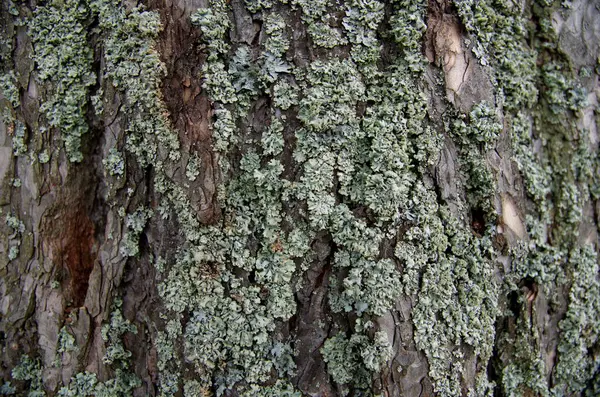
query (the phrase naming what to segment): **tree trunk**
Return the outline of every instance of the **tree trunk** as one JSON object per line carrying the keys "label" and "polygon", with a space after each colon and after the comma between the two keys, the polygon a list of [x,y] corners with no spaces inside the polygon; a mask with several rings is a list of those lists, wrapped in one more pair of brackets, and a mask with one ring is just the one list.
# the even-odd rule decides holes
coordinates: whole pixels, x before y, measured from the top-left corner
{"label": "tree trunk", "polygon": [[596,0],[179,0],[120,1],[116,0],[55,0],[26,2],[3,0],[1,12],[0,73],[0,285],[1,395],[62,396],[591,396],[600,394],[600,288],[598,258],[600,178],[597,123],[600,64],[600,10]]}

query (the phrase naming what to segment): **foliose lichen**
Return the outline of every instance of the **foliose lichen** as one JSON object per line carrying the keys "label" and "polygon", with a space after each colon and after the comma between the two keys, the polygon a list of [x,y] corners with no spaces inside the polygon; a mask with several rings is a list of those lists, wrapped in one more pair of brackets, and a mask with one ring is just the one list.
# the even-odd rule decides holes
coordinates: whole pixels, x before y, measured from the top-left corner
{"label": "foliose lichen", "polygon": [[25,231],[25,226],[23,222],[16,216],[8,214],[6,216],[6,225],[11,229],[12,233],[8,237],[8,260],[10,261],[14,260],[18,258],[20,252],[20,248],[22,241],[23,235]]}
{"label": "foliose lichen", "polygon": [[600,363],[600,359],[592,350],[600,338],[600,321],[597,315],[600,310],[600,282],[598,278],[599,269],[597,251],[590,245],[572,250],[566,267],[573,280],[569,294],[569,304],[565,318],[559,324],[561,336],[558,346],[559,353],[557,366],[554,378],[555,383],[552,392],[556,395],[575,393],[580,393],[586,388],[588,381],[592,379]]}
{"label": "foliose lichen", "polygon": [[505,99],[504,105],[510,110],[533,107],[538,97],[536,60],[538,55],[536,49],[527,45],[529,34],[526,17],[523,13],[519,3],[508,1],[488,1],[460,0],[455,2],[462,22],[467,30],[476,41],[473,50],[482,65],[492,64],[495,76],[498,81],[502,95]]}
{"label": "foliose lichen", "polygon": [[19,91],[17,84],[17,80],[14,71],[10,70],[9,71],[0,75],[0,89],[2,94],[7,101],[11,104],[13,108],[17,108],[20,104]]}
{"label": "foliose lichen", "polygon": [[126,149],[135,156],[141,168],[153,163],[159,173],[162,169],[164,159],[177,160],[180,156],[178,139],[171,126],[160,88],[165,68],[154,48],[156,39],[161,26],[158,13],[147,11],[140,7],[129,9],[121,6],[119,0],[95,0],[90,3],[91,12],[98,17],[104,51],[105,73],[111,83],[124,97],[123,112],[127,128]]}
{"label": "foliose lichen", "polygon": [[24,381],[28,382],[28,390],[27,397],[43,397],[46,395],[44,391],[42,380],[42,368],[41,363],[38,359],[34,359],[26,355],[23,355],[19,363],[12,369],[11,374],[14,380]]}
{"label": "foliose lichen", "polygon": [[127,229],[124,234],[121,244],[120,253],[125,256],[136,256],[139,252],[139,237],[143,230],[147,222],[151,217],[153,213],[151,210],[141,207],[131,214],[128,214],[125,221],[125,225]]}
{"label": "foliose lichen", "polygon": [[344,37],[340,28],[331,27],[332,17],[328,12],[328,7],[332,5],[330,0],[292,0],[291,4],[300,7],[302,11],[302,19],[305,24],[310,37],[315,45],[326,48],[332,48],[336,46],[347,44],[348,40]]}
{"label": "foliose lichen", "polygon": [[104,397],[124,397],[132,395],[133,390],[141,385],[140,379],[131,371],[129,360],[131,353],[125,348],[122,338],[125,333],[130,332],[136,333],[138,329],[122,316],[122,302],[121,298],[114,298],[110,321],[102,327],[102,337],[106,344],[106,351],[103,362],[111,367],[115,376],[101,383],[95,373],[86,372],[79,372],[71,378],[68,385],[63,387],[58,391],[58,395],[64,397],[85,397],[89,396]]}
{"label": "foliose lichen", "polygon": [[38,72],[37,77],[44,82],[48,82],[49,89],[47,97],[41,106],[41,110],[45,115],[49,125],[59,130],[64,141],[68,159],[72,162],[80,162],[84,159],[81,147],[82,138],[89,130],[86,118],[86,109],[89,98],[90,87],[96,83],[96,76],[92,70],[93,54],[87,40],[87,30],[90,11],[88,4],[75,0],[53,1],[44,6],[37,7],[28,28],[34,45],[34,57]]}

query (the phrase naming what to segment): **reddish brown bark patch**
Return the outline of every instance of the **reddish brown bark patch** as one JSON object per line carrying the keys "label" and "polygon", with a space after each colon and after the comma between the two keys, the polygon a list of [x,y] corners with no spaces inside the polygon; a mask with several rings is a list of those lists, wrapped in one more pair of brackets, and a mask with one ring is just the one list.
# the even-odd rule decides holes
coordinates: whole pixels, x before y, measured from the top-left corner
{"label": "reddish brown bark patch", "polygon": [[88,287],[89,281],[89,276],[94,266],[95,254],[93,251],[95,241],[94,236],[95,231],[94,225],[87,215],[83,211],[79,210],[66,219],[62,238],[59,242],[61,245],[60,250],[63,264],[68,268],[70,276],[70,288],[72,293],[73,301],[75,306],[81,306],[84,302]]}
{"label": "reddish brown bark patch", "polygon": [[162,93],[174,127],[178,133],[184,155],[184,162],[176,178],[185,178],[185,169],[189,156],[197,156],[200,161],[199,174],[194,181],[185,181],[189,185],[188,196],[201,223],[208,224],[215,223],[220,217],[219,206],[217,205],[216,188],[221,179],[218,164],[218,156],[213,150],[211,123],[213,115],[212,103],[202,90],[201,68],[205,60],[206,56],[200,43],[200,31],[191,25],[190,14],[196,10],[181,3],[170,0],[149,0],[149,7],[160,13],[163,27],[157,42],[157,50],[166,66],[167,75],[163,82]]}
{"label": "reddish brown bark patch", "polygon": [[42,228],[42,234],[48,252],[46,253],[50,259],[64,271],[63,287],[69,306],[77,307],[84,305],[89,283],[89,277],[94,265],[97,255],[96,249],[95,226],[88,215],[82,199],[74,199],[67,198],[66,201],[55,207],[44,218]]}

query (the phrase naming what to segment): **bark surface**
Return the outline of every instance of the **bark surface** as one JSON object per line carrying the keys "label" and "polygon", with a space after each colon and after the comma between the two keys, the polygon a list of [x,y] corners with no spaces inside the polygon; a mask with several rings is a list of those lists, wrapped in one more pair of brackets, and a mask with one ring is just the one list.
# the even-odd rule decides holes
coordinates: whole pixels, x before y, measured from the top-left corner
{"label": "bark surface", "polygon": [[600,46],[600,8],[596,0],[148,0],[143,2],[110,0],[3,1],[0,13],[0,364],[0,395],[55,396],[592,396],[600,394],[600,287],[598,253],[600,214],[599,108]]}

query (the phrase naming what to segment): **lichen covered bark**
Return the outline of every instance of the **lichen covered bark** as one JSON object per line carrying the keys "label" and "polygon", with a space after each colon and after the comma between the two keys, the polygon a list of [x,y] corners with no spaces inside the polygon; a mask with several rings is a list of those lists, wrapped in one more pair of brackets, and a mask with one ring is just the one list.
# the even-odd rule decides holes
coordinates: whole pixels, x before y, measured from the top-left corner
{"label": "lichen covered bark", "polygon": [[56,0],[37,4],[3,2],[0,78],[2,121],[0,125],[0,275],[2,364],[0,394],[82,396],[315,396],[378,395],[392,396],[595,395],[600,390],[598,368],[600,289],[598,258],[598,199],[600,195],[597,128],[600,13],[593,1],[428,0],[286,0],[234,0],[121,2],[117,0]]}

